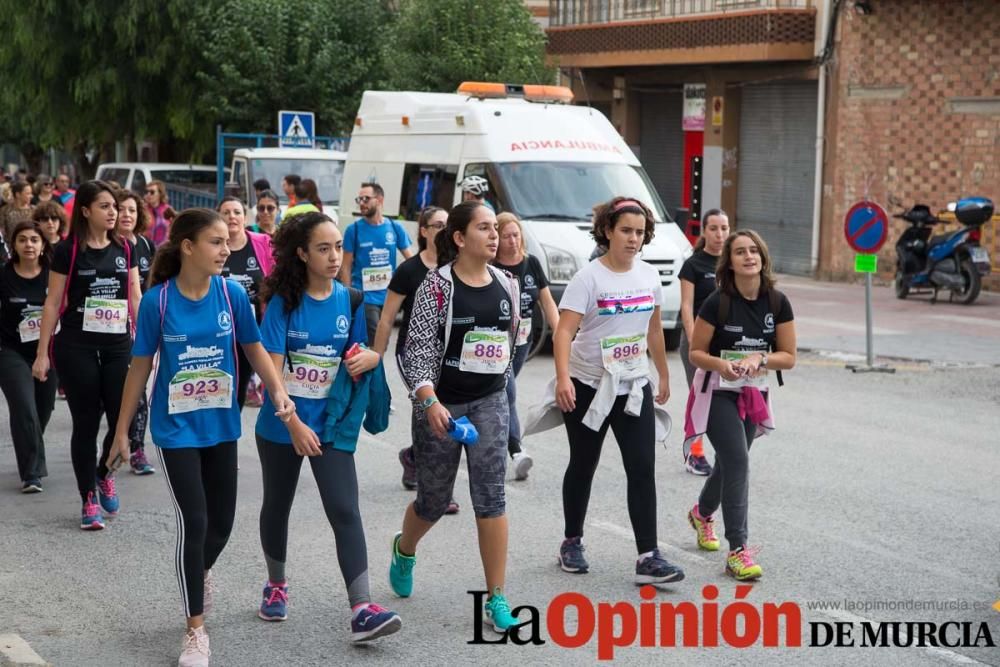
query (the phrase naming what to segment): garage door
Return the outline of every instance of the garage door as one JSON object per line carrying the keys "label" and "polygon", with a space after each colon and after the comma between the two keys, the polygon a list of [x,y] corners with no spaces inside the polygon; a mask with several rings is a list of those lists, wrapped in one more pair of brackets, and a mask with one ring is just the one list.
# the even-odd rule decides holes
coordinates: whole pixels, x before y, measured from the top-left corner
{"label": "garage door", "polygon": [[664,93],[643,93],[640,97],[641,110],[640,119],[640,160],[669,214],[673,216],[675,210],[682,206],[683,164],[684,153],[682,123],[682,92],[678,90]]}

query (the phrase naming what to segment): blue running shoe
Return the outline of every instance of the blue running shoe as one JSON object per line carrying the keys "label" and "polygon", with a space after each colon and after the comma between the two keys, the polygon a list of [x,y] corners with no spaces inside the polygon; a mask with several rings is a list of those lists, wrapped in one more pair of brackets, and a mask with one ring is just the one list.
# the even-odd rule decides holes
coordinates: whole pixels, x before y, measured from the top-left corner
{"label": "blue running shoe", "polygon": [[376,604],[372,603],[357,612],[351,620],[352,642],[358,643],[372,640],[395,633],[400,629],[402,624],[400,616],[395,612],[383,608]]}
{"label": "blue running shoe", "polygon": [[389,581],[394,593],[401,597],[408,597],[412,594],[413,584],[413,578],[412,571],[416,560],[416,556],[407,556],[400,553],[398,546],[403,532],[399,532],[393,537],[391,561],[389,573]]}
{"label": "blue running shoe", "polygon": [[263,598],[258,613],[259,618],[266,621],[283,621],[287,619],[288,597],[288,589],[287,584],[276,584],[269,581],[263,588]]}
{"label": "blue running shoe", "polygon": [[106,514],[113,516],[119,512],[120,506],[120,501],[116,491],[115,482],[114,478],[110,475],[102,480],[100,478],[97,482],[99,500],[101,507]]}
{"label": "blue running shoe", "polygon": [[503,596],[499,587],[496,587],[484,606],[484,624],[492,629],[496,632],[502,634],[512,627],[518,625],[517,621],[511,613],[509,604],[504,596]]}
{"label": "blue running shoe", "polygon": [[94,499],[94,493],[90,491],[83,503],[81,515],[81,529],[86,530],[101,530],[105,527],[100,506]]}
{"label": "blue running shoe", "polygon": [[635,583],[639,585],[668,583],[682,581],[685,577],[683,570],[679,567],[671,564],[663,558],[657,548],[650,557],[636,563]]}
{"label": "blue running shoe", "polygon": [[561,569],[566,572],[582,574],[589,572],[589,565],[583,554],[584,548],[580,537],[566,538],[560,546],[559,561]]}

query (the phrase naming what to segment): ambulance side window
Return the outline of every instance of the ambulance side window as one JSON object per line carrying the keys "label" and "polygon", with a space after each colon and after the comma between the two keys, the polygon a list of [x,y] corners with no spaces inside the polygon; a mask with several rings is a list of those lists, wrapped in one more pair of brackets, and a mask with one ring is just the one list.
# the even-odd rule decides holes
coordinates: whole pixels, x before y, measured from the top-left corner
{"label": "ambulance side window", "polygon": [[[505,210],[498,205],[498,199],[496,185],[488,172],[486,163],[468,163],[465,168],[463,179],[469,176],[479,176],[485,178],[488,182],[489,186],[489,190],[486,194],[485,199],[494,211],[498,213]],[[460,195],[459,201],[462,200]]]}
{"label": "ambulance side window", "polygon": [[421,210],[427,206],[434,205],[450,211],[453,201],[457,179],[458,165],[422,164],[407,164],[404,169],[401,194],[399,200],[407,220],[416,220]]}

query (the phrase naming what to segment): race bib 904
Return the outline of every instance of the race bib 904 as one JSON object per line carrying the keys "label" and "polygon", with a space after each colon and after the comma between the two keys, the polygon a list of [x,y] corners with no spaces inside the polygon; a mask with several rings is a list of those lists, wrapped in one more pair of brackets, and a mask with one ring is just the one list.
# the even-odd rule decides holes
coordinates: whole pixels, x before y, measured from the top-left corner
{"label": "race bib 904", "polygon": [[464,337],[459,367],[460,371],[485,374],[501,374],[505,372],[510,360],[509,338],[507,333],[502,331],[477,331],[473,330],[466,333]]}
{"label": "race bib 904", "polygon": [[126,299],[106,299],[91,297],[86,297],[84,308],[83,331],[99,333],[122,334],[127,333],[128,303]]}
{"label": "race bib 904", "polygon": [[18,327],[20,339],[22,343],[26,343],[39,340],[40,334],[42,314],[42,309],[36,310],[25,310],[22,314],[22,319]]}

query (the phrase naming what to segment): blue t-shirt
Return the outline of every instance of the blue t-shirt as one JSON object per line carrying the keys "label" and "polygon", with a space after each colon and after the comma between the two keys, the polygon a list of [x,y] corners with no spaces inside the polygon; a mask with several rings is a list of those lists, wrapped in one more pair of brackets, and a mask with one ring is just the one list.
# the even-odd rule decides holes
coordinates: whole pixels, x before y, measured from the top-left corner
{"label": "blue t-shirt", "polygon": [[[190,300],[181,293],[173,280],[155,286],[144,294],[140,303],[137,330],[132,352],[134,356],[153,356],[160,348],[160,359],[150,403],[150,425],[153,442],[161,448],[208,447],[241,437],[240,411],[237,402],[237,362],[234,349],[233,321],[238,344],[260,342],[260,334],[246,290],[233,280],[226,280],[231,310],[223,288],[223,277],[213,276],[207,295],[198,301]],[[230,389],[229,407],[199,407],[223,400],[227,382]],[[161,294],[166,291],[161,330]]]}
{"label": "blue t-shirt", "polygon": [[[396,222],[384,217],[382,223],[378,225],[369,224],[365,219],[358,219],[346,229],[344,235],[344,251],[353,253],[352,276],[352,285],[355,289],[364,290],[364,303],[382,306],[385,301],[388,284],[397,262],[397,250],[404,250],[410,247],[412,243],[403,226]],[[382,289],[372,289],[380,285]]]}
{"label": "blue t-shirt", "polygon": [[[331,386],[336,372],[326,360],[342,359],[344,351],[355,342],[363,343],[367,340],[366,322],[361,305],[352,320],[350,309],[350,292],[340,283],[335,281],[332,294],[324,300],[317,300],[305,293],[298,308],[286,314],[284,300],[278,295],[273,296],[267,307],[261,327],[263,347],[270,353],[286,355],[285,366],[292,359],[292,368],[285,380],[287,389],[296,405],[296,415],[317,434],[323,434],[327,398],[307,396],[320,391],[323,385]],[[291,445],[291,437],[285,425],[275,415],[269,392],[265,392],[264,401],[256,423],[256,433],[272,442]],[[300,357],[304,353],[312,358]]]}

